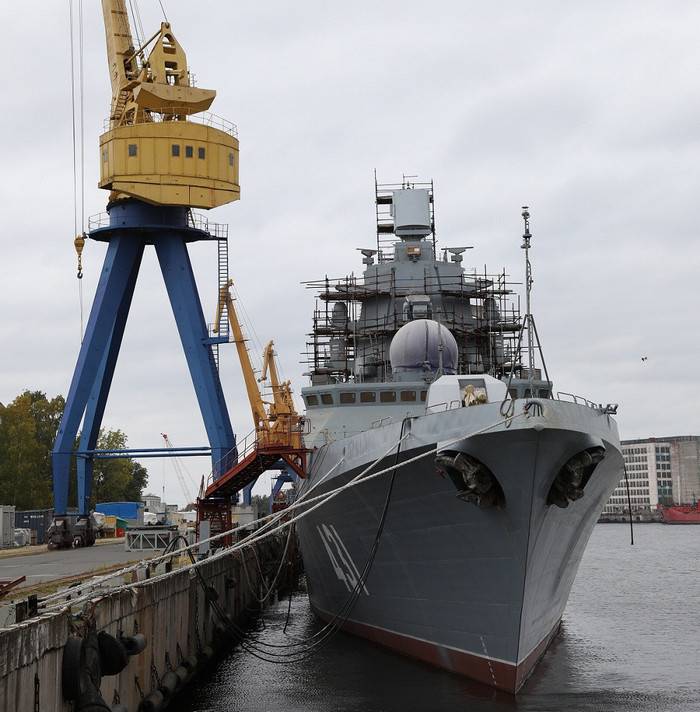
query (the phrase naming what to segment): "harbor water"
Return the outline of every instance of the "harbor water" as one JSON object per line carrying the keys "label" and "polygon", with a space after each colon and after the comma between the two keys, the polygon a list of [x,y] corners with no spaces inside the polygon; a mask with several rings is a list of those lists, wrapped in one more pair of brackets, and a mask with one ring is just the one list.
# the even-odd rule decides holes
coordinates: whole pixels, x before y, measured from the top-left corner
{"label": "harbor water", "polygon": [[[562,632],[516,699],[385,650],[340,632],[305,662],[284,665],[265,662],[236,649],[180,698],[175,712],[277,712],[329,712],[339,710],[363,712],[408,712],[412,711],[527,712],[698,712],[700,705],[700,565],[698,557],[700,526],[637,525],[634,532],[635,545],[630,547],[628,526],[620,524],[597,525],[585,554],[563,619]],[[260,640],[279,645],[293,637],[307,638],[322,626],[309,610],[305,595],[293,596],[286,635],[281,632],[288,618],[288,601],[281,601],[265,612],[254,634]]]}

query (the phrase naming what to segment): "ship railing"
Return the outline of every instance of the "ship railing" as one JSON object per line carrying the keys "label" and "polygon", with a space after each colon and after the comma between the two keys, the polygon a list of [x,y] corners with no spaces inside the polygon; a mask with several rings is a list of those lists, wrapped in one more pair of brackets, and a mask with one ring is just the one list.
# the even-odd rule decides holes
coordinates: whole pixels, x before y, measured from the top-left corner
{"label": "ship railing", "polygon": [[586,406],[603,414],[612,415],[617,414],[618,404],[616,403],[610,403],[604,404],[591,401],[585,397],[570,393],[558,391],[556,394],[556,399],[565,402],[572,402],[576,404]]}
{"label": "ship railing", "polygon": [[596,408],[599,406],[586,398],[575,394],[566,392],[558,391],[556,394],[556,399],[558,400],[572,402],[581,405],[585,405],[591,408]]}
{"label": "ship railing", "polygon": [[453,400],[448,402],[443,402],[431,405],[426,408],[426,414],[429,414],[438,412],[442,412],[462,407],[462,402],[459,400]]}
{"label": "ship railing", "polygon": [[[235,138],[238,138],[238,130],[236,124],[216,114],[206,111],[193,114],[189,114],[190,108],[184,107],[168,107],[157,110],[153,109],[149,110],[148,120],[138,122],[135,125],[147,123],[156,123],[179,122],[183,121],[182,116],[187,116],[185,121],[195,123],[220,130]],[[106,118],[103,122],[103,128],[105,132],[117,128],[111,118]]]}

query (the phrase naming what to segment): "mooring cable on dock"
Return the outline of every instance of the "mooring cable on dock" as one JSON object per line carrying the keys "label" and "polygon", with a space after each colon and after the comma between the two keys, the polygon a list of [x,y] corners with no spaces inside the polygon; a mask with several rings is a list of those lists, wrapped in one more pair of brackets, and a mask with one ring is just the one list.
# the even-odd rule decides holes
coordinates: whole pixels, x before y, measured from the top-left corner
{"label": "mooring cable on dock", "polygon": [[[389,450],[347,483],[327,492],[307,500],[302,497],[283,511],[263,518],[270,520],[265,525],[237,543],[223,549],[206,558],[181,568],[179,571],[194,570],[206,563],[221,558],[273,535],[305,517],[327,502],[351,488],[435,454],[440,450],[463,440],[481,434],[512,420],[527,416],[524,412],[497,421],[474,432],[461,435],[449,441],[443,442],[401,463],[384,468],[371,474],[367,474],[376,464],[382,460],[405,439],[410,436],[410,432],[398,440]],[[167,555],[144,560],[123,570],[103,577],[102,581],[109,580],[146,566],[150,567],[165,559],[188,552],[204,543],[214,541],[246,528],[248,525],[241,525],[232,529],[196,543]],[[42,607],[46,611],[62,609],[91,599],[98,595],[110,594],[132,589],[142,585],[142,580],[114,587],[107,591],[91,592],[73,599],[48,606],[44,605],[49,601],[67,597],[65,591],[60,594],[53,594],[42,601]],[[312,507],[304,510],[271,529],[267,529],[296,508],[306,507],[313,503]],[[152,583],[170,574],[165,573],[149,579]],[[95,582],[87,586],[96,586],[100,582]],[[340,460],[334,467],[340,465]],[[310,493],[311,487],[306,494]]]}

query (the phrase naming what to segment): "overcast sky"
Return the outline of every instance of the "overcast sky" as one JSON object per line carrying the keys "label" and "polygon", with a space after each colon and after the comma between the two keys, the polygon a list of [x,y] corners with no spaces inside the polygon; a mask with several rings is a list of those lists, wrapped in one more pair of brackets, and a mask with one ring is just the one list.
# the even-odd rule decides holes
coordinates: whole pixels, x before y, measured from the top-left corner
{"label": "overcast sky", "polygon": [[[200,86],[219,92],[212,110],[238,124],[241,150],[241,201],[212,211],[209,219],[230,224],[231,272],[260,341],[274,337],[285,372],[298,392],[305,383],[300,357],[311,322],[312,296],[300,281],[361,271],[358,248],[374,244],[373,169],[387,183],[410,173],[435,181],[438,239],[441,246],[472,244],[466,258],[478,267],[522,273],[520,205],[531,205],[535,312],[554,388],[620,404],[618,422],[623,438],[700,433],[698,362],[700,357],[699,214],[700,98],[698,87],[700,5],[690,2],[487,3],[458,1],[230,2],[169,0],[165,9]],[[79,309],[74,249],[68,1],[25,0],[0,7],[4,36],[3,110],[0,114],[2,230],[0,401],[6,403],[26,387],[52,395],[67,393],[79,346]],[[155,256],[150,248],[144,259],[104,424],[127,431],[132,446],[158,447],[162,431],[178,446],[206,445],[205,434]],[[86,215],[104,211],[107,194],[97,188],[98,142],[110,97],[100,2],[84,2]],[[235,432],[244,435],[252,423],[233,345],[222,350],[222,377]],[[216,298],[216,249],[198,243],[191,248],[207,319],[212,320]],[[184,501],[170,462],[150,460],[151,489],[174,501]],[[106,246],[89,240],[84,255],[84,306],[89,310]],[[162,20],[156,0],[139,0],[146,35]],[[185,463],[197,481],[210,463],[192,458]]]}

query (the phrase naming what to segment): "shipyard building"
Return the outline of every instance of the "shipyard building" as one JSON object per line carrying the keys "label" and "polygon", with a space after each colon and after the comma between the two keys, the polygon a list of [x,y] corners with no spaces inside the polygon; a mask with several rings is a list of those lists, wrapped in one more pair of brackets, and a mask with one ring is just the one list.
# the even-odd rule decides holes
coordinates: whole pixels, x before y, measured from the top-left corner
{"label": "shipyard building", "polygon": [[[629,483],[631,504],[634,511],[651,511],[656,509],[658,504],[668,505],[694,503],[700,496],[700,436],[671,436],[673,437],[624,440],[621,444]],[[628,502],[624,477],[614,491],[604,509],[603,514],[620,513],[627,510]]]}

